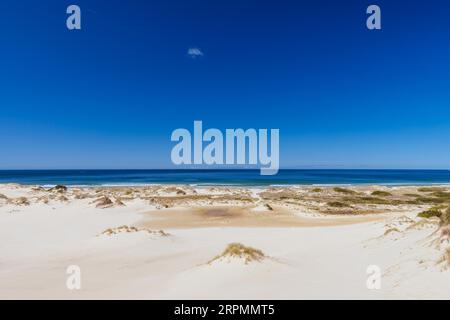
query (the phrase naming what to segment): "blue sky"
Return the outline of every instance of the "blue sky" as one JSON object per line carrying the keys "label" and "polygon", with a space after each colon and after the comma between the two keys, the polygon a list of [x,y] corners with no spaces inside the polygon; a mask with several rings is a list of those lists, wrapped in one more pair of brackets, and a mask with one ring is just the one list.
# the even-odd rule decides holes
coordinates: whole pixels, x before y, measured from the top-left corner
{"label": "blue sky", "polygon": [[[75,168],[170,168],[171,132],[177,128],[192,128],[193,120],[202,120],[205,128],[280,128],[280,163],[284,168],[450,168],[450,162],[450,22],[448,1],[361,1],[357,0],[327,1],[232,1],[108,0],[38,1],[4,0],[0,4],[0,39],[0,126],[1,146],[0,169]],[[82,11],[82,30],[70,31],[65,27],[66,9],[69,4],[78,4]],[[366,7],[377,3],[382,9],[382,30],[370,31],[366,28]],[[199,48],[204,55],[194,59],[188,55],[188,48]]]}

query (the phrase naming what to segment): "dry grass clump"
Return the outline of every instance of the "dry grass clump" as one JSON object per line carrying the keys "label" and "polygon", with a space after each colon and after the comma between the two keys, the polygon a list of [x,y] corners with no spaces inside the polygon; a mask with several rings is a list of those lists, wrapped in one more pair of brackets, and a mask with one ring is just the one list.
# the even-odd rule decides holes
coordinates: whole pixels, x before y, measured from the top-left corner
{"label": "dry grass clump", "polygon": [[407,193],[403,194],[403,196],[408,197],[419,197],[420,195],[419,194],[411,193]]}
{"label": "dry grass clump", "polygon": [[226,248],[221,254],[212,259],[209,263],[222,258],[237,258],[244,259],[245,263],[247,264],[251,262],[260,262],[266,257],[264,253],[260,250],[250,247],[245,246],[240,243],[230,243]]}
{"label": "dry grass clump", "polygon": [[8,204],[10,202],[6,196],[0,193],[0,205]]}
{"label": "dry grass clump", "polygon": [[339,193],[348,194],[355,194],[358,192],[345,188],[340,187],[336,187],[332,189],[334,190],[334,191]]}
{"label": "dry grass clump", "polygon": [[403,201],[406,204],[418,205],[425,204],[436,204],[434,205],[443,204],[450,204],[450,192],[444,191],[446,190],[442,188],[432,187],[425,187],[417,189],[418,191],[427,192],[426,196],[420,194],[416,194],[410,193],[402,195],[408,197],[413,197],[414,199]]}
{"label": "dry grass clump", "polygon": [[318,193],[324,191],[320,188],[313,188],[311,191],[315,193]]}
{"label": "dry grass clump", "polygon": [[115,205],[120,206],[125,206],[125,205],[122,201],[122,199],[118,198],[116,198],[115,203]]}
{"label": "dry grass clump", "polygon": [[169,193],[176,193],[178,195],[186,195],[187,193],[182,189],[178,187],[167,187],[162,191]]}
{"label": "dry grass clump", "polygon": [[441,220],[441,224],[444,226],[449,226],[450,224],[450,207],[449,207],[444,211],[443,211],[440,217]]}
{"label": "dry grass clump", "polygon": [[436,206],[429,209],[418,214],[419,217],[426,218],[436,217],[440,218],[440,222],[441,226],[449,226],[450,224],[450,206],[446,208],[444,207],[446,206]]}
{"label": "dry grass clump", "polygon": [[68,198],[62,195],[56,199],[62,202],[67,202],[70,200]]}
{"label": "dry grass clump", "polygon": [[[436,205],[449,203],[450,205],[450,198],[446,199],[442,197],[436,197],[431,194],[427,196],[425,196],[417,194],[404,194],[401,196],[406,197],[398,201],[402,204],[413,205],[428,205],[426,204]],[[413,198],[415,199],[410,199]]]}
{"label": "dry grass clump", "polygon": [[120,233],[125,233],[138,232],[139,230],[139,229],[133,226],[130,226],[132,227],[125,225],[115,228],[110,228],[102,232],[102,234],[110,236],[111,235],[117,234]]}
{"label": "dry grass clump", "polygon": [[388,196],[392,196],[392,194],[391,193],[386,191],[376,190],[371,193],[372,196],[382,196],[380,197]]}
{"label": "dry grass clump", "polygon": [[360,197],[345,197],[343,200],[350,203],[357,204],[371,204],[390,205],[398,205],[400,201],[394,200],[389,200],[376,197],[368,196],[362,196]]}
{"label": "dry grass clump", "polygon": [[111,228],[107,229],[100,234],[110,236],[121,233],[131,233],[143,231],[152,234],[165,237],[170,236],[170,234],[162,230],[158,230],[156,231],[148,229],[142,229],[132,226],[130,226],[125,225],[115,228]]}
{"label": "dry grass clump", "polygon": [[344,208],[350,207],[350,205],[346,203],[337,201],[330,201],[332,202],[328,202],[327,205],[331,207],[338,208],[342,208],[346,207]]}
{"label": "dry grass clump", "polygon": [[182,206],[197,205],[201,203],[203,205],[214,205],[229,204],[242,205],[251,204],[255,203],[255,198],[248,196],[240,194],[230,194],[232,195],[224,194],[215,195],[201,194],[194,194],[190,195],[168,196],[154,196],[141,198],[145,200],[148,200],[151,205],[154,205],[160,208],[167,208],[177,206]]}
{"label": "dry grass clump", "polygon": [[426,193],[429,192],[441,192],[446,190],[445,188],[439,187],[421,187],[417,189],[417,191]]}
{"label": "dry grass clump", "polygon": [[82,200],[87,198],[90,196],[86,193],[79,193],[75,194],[74,198],[78,200]]}
{"label": "dry grass clump", "polygon": [[38,202],[46,204],[50,203],[49,202],[49,198],[45,196],[42,196],[38,198],[37,201]]}
{"label": "dry grass clump", "polygon": [[107,208],[112,206],[113,204],[112,200],[109,198],[105,196],[103,196],[94,201],[96,203],[96,207],[99,208]]}
{"label": "dry grass clump", "polygon": [[116,206],[123,207],[125,206],[125,202],[124,204],[121,199],[116,199]]}
{"label": "dry grass clump", "polygon": [[16,198],[11,200],[12,204],[17,205],[21,205],[26,206],[30,205],[30,204],[29,200],[25,197],[18,197],[20,198]]}
{"label": "dry grass clump", "polygon": [[434,192],[430,194],[432,195],[431,196],[435,197],[444,201],[445,202],[450,202],[450,192]]}
{"label": "dry grass clump", "polygon": [[57,185],[54,187],[49,189],[48,191],[52,192],[65,193],[67,191],[67,187],[63,185]]}
{"label": "dry grass clump", "polygon": [[415,198],[417,199],[411,200],[409,200],[404,203],[409,204],[416,205],[427,204],[442,204],[446,202],[446,200],[441,198],[433,197],[427,197],[419,196]]}
{"label": "dry grass clump", "polygon": [[435,206],[418,214],[418,217],[425,218],[437,217],[440,218],[442,214],[442,207],[438,206]]}
{"label": "dry grass clump", "polygon": [[159,230],[155,231],[146,229],[146,231],[153,234],[157,234],[161,236],[166,237],[170,236],[171,234],[166,232],[163,230]]}
{"label": "dry grass clump", "polygon": [[390,228],[385,231],[384,235],[386,236],[390,234],[395,232],[396,233],[400,233],[400,230],[394,227],[395,228]]}
{"label": "dry grass clump", "polygon": [[436,227],[439,223],[436,221],[428,219],[422,219],[422,220],[415,222],[410,225],[405,229],[408,230],[419,230],[431,228],[435,229]]}
{"label": "dry grass clump", "polygon": [[270,200],[280,200],[295,199],[299,198],[298,194],[294,191],[289,189],[278,189],[272,188],[274,189],[270,189],[267,191],[261,192],[259,195],[263,198],[261,199]]}

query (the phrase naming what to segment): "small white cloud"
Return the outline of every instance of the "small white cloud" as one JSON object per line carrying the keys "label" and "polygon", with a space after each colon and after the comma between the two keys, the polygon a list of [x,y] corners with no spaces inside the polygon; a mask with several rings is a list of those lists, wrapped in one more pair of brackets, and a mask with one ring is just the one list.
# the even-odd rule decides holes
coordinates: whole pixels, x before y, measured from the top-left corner
{"label": "small white cloud", "polygon": [[193,48],[189,48],[187,52],[188,55],[192,58],[194,58],[199,57],[204,55],[202,51],[198,48],[194,47]]}

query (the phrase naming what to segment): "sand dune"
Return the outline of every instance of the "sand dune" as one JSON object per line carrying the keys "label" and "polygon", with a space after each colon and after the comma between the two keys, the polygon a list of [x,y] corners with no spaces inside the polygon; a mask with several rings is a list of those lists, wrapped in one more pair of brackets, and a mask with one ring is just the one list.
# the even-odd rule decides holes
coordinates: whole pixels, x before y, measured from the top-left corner
{"label": "sand dune", "polygon": [[[86,299],[101,298],[109,299],[120,298],[154,299],[171,298],[193,299],[197,298],[258,299],[365,298],[369,299],[430,298],[449,299],[450,271],[450,229],[446,221],[447,188],[421,190],[415,187],[388,187],[370,186],[342,188],[325,188],[299,187],[255,189],[219,187],[195,188],[188,186],[165,186],[101,188],[47,188],[9,184],[0,186],[0,298]],[[68,290],[66,268],[71,265],[80,266],[82,286],[80,290]],[[368,266],[378,266],[381,272],[381,290],[368,290]],[[419,212],[431,209],[433,216],[426,218],[418,217]],[[340,203],[344,206],[330,206],[331,201]]]}

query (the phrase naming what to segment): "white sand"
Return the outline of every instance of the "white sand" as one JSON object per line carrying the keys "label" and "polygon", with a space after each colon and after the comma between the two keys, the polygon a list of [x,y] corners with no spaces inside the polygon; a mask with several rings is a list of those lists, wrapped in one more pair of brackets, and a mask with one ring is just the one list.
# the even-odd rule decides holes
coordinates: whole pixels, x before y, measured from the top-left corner
{"label": "white sand", "polygon": [[[444,251],[433,242],[436,238],[436,224],[431,223],[423,228],[409,228],[414,222],[404,222],[404,213],[381,216],[382,220],[331,226],[277,227],[217,227],[164,229],[172,235],[165,237],[143,231],[110,235],[100,235],[105,229],[142,223],[142,219],[151,219],[148,204],[140,200],[129,202],[127,206],[104,209],[96,208],[86,199],[66,203],[32,204],[28,206],[0,205],[0,299],[51,299],[215,299],[219,298],[230,299],[398,299],[402,298],[450,299],[450,271],[440,259]],[[231,242],[237,242],[262,250],[268,257],[264,261],[245,264],[241,259],[222,259],[207,264]],[[381,290],[370,290],[365,286],[368,276],[365,271],[369,265],[377,265],[382,269]],[[78,265],[81,269],[82,290],[69,290],[66,286],[68,265]],[[0,193],[9,197],[30,196],[29,188],[14,189],[10,186],[0,186]],[[416,222],[417,211],[406,214]],[[390,226],[399,229],[384,236]]]}

